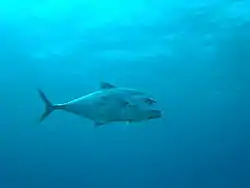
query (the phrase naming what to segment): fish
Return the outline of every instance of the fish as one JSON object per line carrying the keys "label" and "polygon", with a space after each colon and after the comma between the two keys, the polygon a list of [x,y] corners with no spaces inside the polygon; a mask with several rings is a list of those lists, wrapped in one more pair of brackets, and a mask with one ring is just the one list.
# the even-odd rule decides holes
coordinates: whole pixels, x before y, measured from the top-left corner
{"label": "fish", "polygon": [[93,121],[95,127],[99,127],[105,125],[116,122],[124,122],[128,124],[135,122],[140,122],[152,119],[162,118],[162,110],[156,108],[155,105],[158,102],[146,93],[134,89],[119,87],[106,82],[101,82],[99,89],[95,91],[64,103],[59,104],[55,104],[51,103],[45,94],[41,89],[37,89],[39,95],[45,106],[45,109],[41,116],[40,115],[39,123],[42,123],[53,111],[57,110],[61,110],[83,117]]}

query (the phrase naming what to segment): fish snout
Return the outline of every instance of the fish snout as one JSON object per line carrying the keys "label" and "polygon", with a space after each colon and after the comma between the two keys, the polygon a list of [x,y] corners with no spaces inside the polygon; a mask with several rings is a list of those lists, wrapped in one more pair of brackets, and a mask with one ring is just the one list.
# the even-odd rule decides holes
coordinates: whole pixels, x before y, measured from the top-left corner
{"label": "fish snout", "polygon": [[158,110],[150,110],[148,119],[152,119],[161,118],[162,116],[162,111]]}

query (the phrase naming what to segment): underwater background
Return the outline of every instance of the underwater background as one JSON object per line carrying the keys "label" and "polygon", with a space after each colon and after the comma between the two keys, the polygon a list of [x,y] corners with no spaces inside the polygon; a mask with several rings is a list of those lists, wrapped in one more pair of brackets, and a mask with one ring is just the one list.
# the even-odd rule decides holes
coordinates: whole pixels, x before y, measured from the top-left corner
{"label": "underwater background", "polygon": [[[51,0],[35,1],[27,0],[17,1],[0,1],[0,113],[0,188],[83,188],[201,188],[221,187],[232,188],[250,188],[250,117],[250,0],[175,0],[171,1],[163,0],[107,0],[103,1]],[[153,95],[164,112],[163,118],[129,125],[116,123],[94,129],[93,122],[65,112],[59,111],[53,113],[41,124],[36,123],[45,108],[37,93],[37,88],[42,89],[53,103],[61,103],[97,90],[102,80],[118,86],[138,89]]]}

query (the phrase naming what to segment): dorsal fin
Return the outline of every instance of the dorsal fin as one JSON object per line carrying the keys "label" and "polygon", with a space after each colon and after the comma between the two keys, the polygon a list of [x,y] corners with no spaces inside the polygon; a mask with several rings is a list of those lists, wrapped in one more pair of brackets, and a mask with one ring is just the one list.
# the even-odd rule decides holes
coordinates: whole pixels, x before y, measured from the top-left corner
{"label": "dorsal fin", "polygon": [[101,82],[100,86],[102,90],[103,89],[110,89],[115,88],[115,86],[110,84],[106,82]]}
{"label": "dorsal fin", "polygon": [[94,122],[94,127],[100,127],[104,125],[106,123],[102,122]]}

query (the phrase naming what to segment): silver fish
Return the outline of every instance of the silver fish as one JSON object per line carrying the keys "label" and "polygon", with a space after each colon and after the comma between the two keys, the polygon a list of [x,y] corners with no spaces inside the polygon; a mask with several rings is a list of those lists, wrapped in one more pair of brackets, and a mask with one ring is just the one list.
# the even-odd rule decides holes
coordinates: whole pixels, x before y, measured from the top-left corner
{"label": "silver fish", "polygon": [[49,115],[56,110],[63,110],[83,117],[91,120],[95,122],[94,125],[99,126],[114,122],[127,122],[125,123],[139,122],[151,119],[162,118],[162,111],[154,108],[156,101],[145,93],[140,91],[128,88],[120,88],[105,82],[100,83],[100,89],[96,91],[65,103],[59,104],[52,104],[48,99],[42,90],[38,89],[38,92],[41,98],[45,105],[45,109],[44,113],[40,116],[40,123]]}

